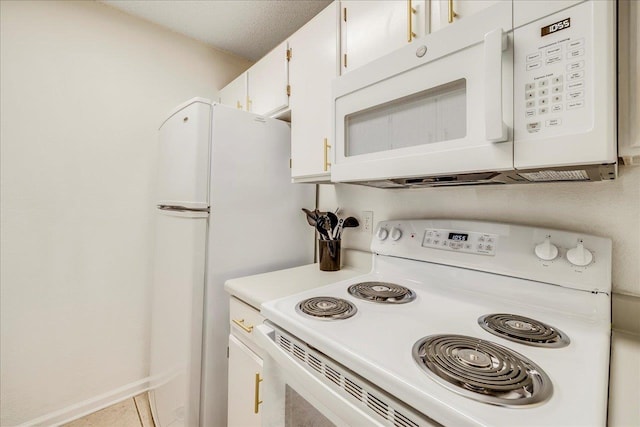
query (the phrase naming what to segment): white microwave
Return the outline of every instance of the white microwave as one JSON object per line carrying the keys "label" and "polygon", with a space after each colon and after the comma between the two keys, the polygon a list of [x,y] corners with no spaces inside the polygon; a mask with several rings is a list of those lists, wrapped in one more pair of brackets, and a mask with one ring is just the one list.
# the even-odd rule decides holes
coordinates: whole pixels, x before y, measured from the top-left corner
{"label": "white microwave", "polygon": [[593,181],[615,179],[617,172],[616,98],[616,1],[502,0],[479,13],[417,40],[403,48],[336,79],[333,83],[335,139],[331,177],[332,182],[350,182],[386,188],[562,181]]}

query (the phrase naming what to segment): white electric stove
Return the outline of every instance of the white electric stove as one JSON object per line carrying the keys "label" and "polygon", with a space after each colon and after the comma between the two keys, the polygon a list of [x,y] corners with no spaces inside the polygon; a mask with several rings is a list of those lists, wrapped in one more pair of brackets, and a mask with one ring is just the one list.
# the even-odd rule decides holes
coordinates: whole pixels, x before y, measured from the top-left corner
{"label": "white electric stove", "polygon": [[610,342],[611,240],[604,238],[570,232],[497,223],[451,220],[403,220],[378,223],[372,243],[373,267],[368,274],[266,303],[261,308],[268,321],[257,328],[258,340],[265,352],[263,395],[263,425],[292,426],[312,422],[316,425],[383,425],[409,427],[428,425],[465,426],[517,426],[606,425]]}

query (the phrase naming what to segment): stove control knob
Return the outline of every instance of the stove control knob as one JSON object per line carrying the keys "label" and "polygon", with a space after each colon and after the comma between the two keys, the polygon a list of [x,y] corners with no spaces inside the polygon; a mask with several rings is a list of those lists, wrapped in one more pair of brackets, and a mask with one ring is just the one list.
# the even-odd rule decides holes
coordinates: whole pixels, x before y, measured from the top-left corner
{"label": "stove control knob", "polygon": [[558,255],[558,249],[555,245],[551,243],[551,236],[547,235],[544,241],[535,247],[535,253],[538,258],[542,260],[549,261],[555,259]]}
{"label": "stove control knob", "polygon": [[392,240],[396,241],[400,239],[402,236],[402,230],[398,228],[394,227],[391,231],[391,236]]}
{"label": "stove control knob", "polygon": [[385,240],[388,236],[388,234],[389,234],[387,229],[383,227],[382,227],[380,228],[379,228],[376,234],[376,237],[381,241]]}
{"label": "stove control knob", "polygon": [[571,249],[567,251],[567,258],[572,265],[579,266],[587,266],[592,262],[593,258],[593,254],[589,250],[584,247],[583,240],[579,239],[576,247]]}

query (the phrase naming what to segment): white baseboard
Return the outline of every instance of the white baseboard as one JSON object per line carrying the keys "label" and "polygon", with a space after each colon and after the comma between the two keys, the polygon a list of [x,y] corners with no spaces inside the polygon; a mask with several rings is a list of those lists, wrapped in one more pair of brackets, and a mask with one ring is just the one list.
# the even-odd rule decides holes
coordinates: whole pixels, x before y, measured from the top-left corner
{"label": "white baseboard", "polygon": [[149,390],[150,384],[150,378],[145,378],[83,401],[52,412],[18,425],[18,427],[48,426],[59,426],[110,406],[114,404]]}

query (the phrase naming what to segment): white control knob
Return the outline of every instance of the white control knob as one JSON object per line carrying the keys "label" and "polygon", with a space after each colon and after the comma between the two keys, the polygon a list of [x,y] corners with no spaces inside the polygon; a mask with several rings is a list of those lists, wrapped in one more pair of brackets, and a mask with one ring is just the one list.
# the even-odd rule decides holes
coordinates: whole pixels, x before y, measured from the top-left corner
{"label": "white control knob", "polygon": [[552,260],[556,258],[558,254],[558,249],[555,245],[551,243],[551,236],[547,235],[544,241],[535,247],[535,253],[538,258],[542,260],[548,261]]}
{"label": "white control knob", "polygon": [[589,250],[584,247],[583,240],[579,239],[576,247],[571,249],[567,253],[567,258],[572,265],[579,266],[585,266],[591,263],[593,259],[593,254]]}
{"label": "white control knob", "polygon": [[391,231],[391,236],[392,240],[396,241],[400,239],[402,237],[402,233],[401,229],[393,227]]}
{"label": "white control knob", "polygon": [[388,231],[386,228],[380,227],[382,228],[378,229],[376,236],[378,239],[379,240],[383,241],[384,240],[388,237]]}

